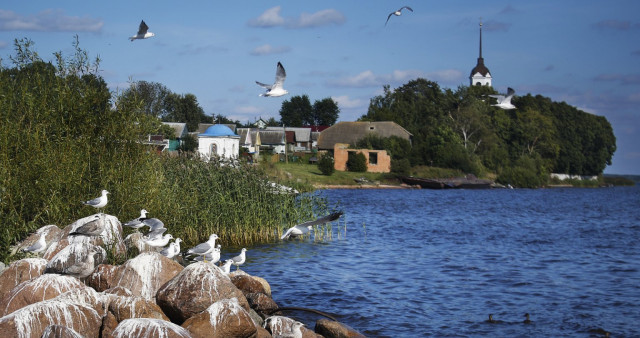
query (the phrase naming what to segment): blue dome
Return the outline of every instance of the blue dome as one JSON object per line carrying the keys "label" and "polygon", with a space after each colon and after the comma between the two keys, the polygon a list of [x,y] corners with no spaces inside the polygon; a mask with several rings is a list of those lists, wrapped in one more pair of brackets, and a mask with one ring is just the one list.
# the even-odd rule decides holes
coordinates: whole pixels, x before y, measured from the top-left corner
{"label": "blue dome", "polygon": [[228,127],[223,125],[217,124],[212,126],[208,127],[204,133],[200,134],[200,136],[212,137],[231,136],[238,136]]}

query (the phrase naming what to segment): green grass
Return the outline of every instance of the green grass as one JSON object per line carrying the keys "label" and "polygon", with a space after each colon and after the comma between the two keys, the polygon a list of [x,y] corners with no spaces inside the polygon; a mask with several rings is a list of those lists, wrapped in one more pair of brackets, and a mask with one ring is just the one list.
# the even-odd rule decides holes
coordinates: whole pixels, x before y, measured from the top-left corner
{"label": "green grass", "polygon": [[260,164],[264,169],[268,176],[290,185],[303,187],[303,189],[310,189],[323,185],[342,185],[357,186],[358,184],[354,179],[361,178],[366,178],[367,180],[381,184],[397,184],[401,183],[390,174],[381,173],[357,172],[350,172],[336,171],[330,176],[323,175],[316,164],[296,163],[262,163]]}

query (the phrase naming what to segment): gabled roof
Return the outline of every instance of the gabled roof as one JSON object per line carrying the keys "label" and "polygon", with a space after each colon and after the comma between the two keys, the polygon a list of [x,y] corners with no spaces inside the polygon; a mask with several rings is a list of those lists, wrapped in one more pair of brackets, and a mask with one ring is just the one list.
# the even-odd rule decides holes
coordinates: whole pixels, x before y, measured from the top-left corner
{"label": "gabled roof", "polygon": [[186,125],[186,123],[166,122],[161,122],[164,124],[169,126],[174,129],[175,134],[174,134],[176,138],[183,138],[188,132]]}
{"label": "gabled roof", "polygon": [[[299,127],[286,127],[284,128],[287,132],[291,131],[295,132],[295,138],[297,142],[310,142],[311,140],[311,128]],[[272,127],[267,127],[263,130],[277,130],[282,131],[283,127],[276,127],[270,126]]]}
{"label": "gabled roof", "polygon": [[413,135],[395,122],[386,121],[380,122],[340,122],[322,131],[318,139],[318,148],[332,150],[336,143],[345,143],[353,145],[358,141],[370,134],[374,134],[384,138],[393,136],[397,136],[405,139],[410,140]]}
{"label": "gabled roof", "polygon": [[266,130],[260,130],[259,133],[260,141],[261,145],[279,145],[284,144],[284,134],[282,131]]}

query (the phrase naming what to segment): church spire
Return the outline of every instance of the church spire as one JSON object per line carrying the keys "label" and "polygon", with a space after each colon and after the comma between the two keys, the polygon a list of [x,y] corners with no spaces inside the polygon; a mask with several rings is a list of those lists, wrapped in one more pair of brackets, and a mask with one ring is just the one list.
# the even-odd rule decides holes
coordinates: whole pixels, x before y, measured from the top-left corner
{"label": "church spire", "polygon": [[470,77],[470,85],[486,85],[491,86],[491,75],[488,69],[484,64],[484,60],[482,56],[482,27],[483,25],[482,20],[480,17],[479,30],[479,56],[477,60],[477,65],[472,69]]}
{"label": "church spire", "polygon": [[480,17],[480,24],[479,22],[480,30],[480,35],[479,52],[479,58],[482,59],[482,22]]}

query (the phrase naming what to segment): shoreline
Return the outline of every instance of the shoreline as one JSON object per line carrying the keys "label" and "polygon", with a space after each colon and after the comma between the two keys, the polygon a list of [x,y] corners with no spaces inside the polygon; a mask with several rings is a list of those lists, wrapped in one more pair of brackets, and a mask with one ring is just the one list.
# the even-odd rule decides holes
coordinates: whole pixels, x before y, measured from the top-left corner
{"label": "shoreline", "polygon": [[361,185],[326,185],[314,184],[314,189],[414,189],[413,187],[405,185],[390,185],[386,184],[374,185],[365,184]]}

